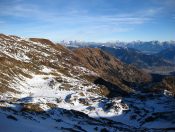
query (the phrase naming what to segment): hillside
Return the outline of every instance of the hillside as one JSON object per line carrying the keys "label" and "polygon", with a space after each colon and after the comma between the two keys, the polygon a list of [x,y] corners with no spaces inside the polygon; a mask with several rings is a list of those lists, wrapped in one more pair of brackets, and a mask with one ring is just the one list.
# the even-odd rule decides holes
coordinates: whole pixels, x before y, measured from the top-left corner
{"label": "hillside", "polygon": [[[130,65],[127,65],[123,63],[114,57],[109,54],[102,51],[96,48],[81,48],[73,50],[79,57],[80,55],[80,62],[81,62],[86,65],[84,65],[84,66],[89,69],[96,72],[107,81],[111,82],[118,87],[122,88],[122,90],[132,92],[132,89],[128,86],[127,82],[139,84],[140,83],[145,83],[149,81],[151,81],[151,77],[147,74],[142,71],[141,71]],[[116,94],[118,93],[114,93],[114,90],[113,93]]]}
{"label": "hillside", "polygon": [[157,90],[158,91],[163,90],[161,89],[165,90],[165,92],[166,94],[175,96],[175,77],[168,77],[164,78],[161,82],[157,83],[154,87],[153,85],[153,89]]}
{"label": "hillside", "polygon": [[[123,63],[114,57],[98,49],[83,48],[72,51],[60,45],[55,44],[49,40],[41,38],[36,38],[26,39],[15,36],[0,34],[0,118],[0,128],[8,132],[15,131],[61,131],[77,131],[81,132],[90,131],[106,131],[108,130],[112,132],[119,131],[140,131],[144,130],[148,131],[161,130],[174,130],[174,119],[172,119],[174,104],[174,99],[163,95],[163,94],[142,93],[129,86],[132,83],[137,83],[141,90],[142,88],[139,84],[149,83],[150,79],[150,75],[143,72],[132,66]],[[160,113],[164,113],[164,116],[156,117]],[[157,125],[157,122],[162,123],[161,127]]]}

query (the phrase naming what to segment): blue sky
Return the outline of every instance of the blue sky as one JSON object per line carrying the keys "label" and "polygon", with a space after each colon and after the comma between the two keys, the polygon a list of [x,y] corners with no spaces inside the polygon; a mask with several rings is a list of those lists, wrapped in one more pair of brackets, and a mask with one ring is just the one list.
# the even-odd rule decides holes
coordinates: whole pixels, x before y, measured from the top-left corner
{"label": "blue sky", "polygon": [[12,34],[24,37],[39,37],[48,38],[54,41],[67,40],[71,40],[98,41],[102,42],[107,41],[113,41],[118,40],[123,41],[144,40],[142,41],[157,40],[163,41],[168,40],[175,40],[175,0],[0,0],[0,33],[8,34]]}

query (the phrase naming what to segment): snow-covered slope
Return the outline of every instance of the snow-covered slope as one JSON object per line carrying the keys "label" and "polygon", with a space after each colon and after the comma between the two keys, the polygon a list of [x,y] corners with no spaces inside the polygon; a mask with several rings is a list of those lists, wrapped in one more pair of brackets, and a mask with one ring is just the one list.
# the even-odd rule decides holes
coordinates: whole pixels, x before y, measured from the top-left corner
{"label": "snow-covered slope", "polygon": [[[93,82],[91,78],[102,78],[100,72],[89,69],[79,61],[79,57],[71,51],[59,45],[56,45],[50,41],[45,39],[24,39],[14,36],[1,35],[0,36],[0,130],[7,132],[19,131],[24,132],[30,131],[34,132],[39,131],[76,131],[80,132],[91,131],[109,131],[113,132],[120,131],[143,131],[141,130],[149,131],[174,129],[174,120],[170,116],[170,111],[173,115],[174,102],[173,104],[174,98],[165,96],[162,94],[156,94],[155,97],[149,97],[148,94],[142,94],[135,91],[135,95],[131,95],[127,97],[115,96],[111,98],[107,97],[110,92],[108,88],[102,85]],[[161,118],[157,117],[157,113],[163,114]],[[156,124],[160,122],[165,124],[160,126]],[[170,102],[168,106],[166,102]],[[155,116],[153,119],[150,117]]]}
{"label": "snow-covered slope", "polygon": [[[38,112],[43,114],[47,113],[47,119],[51,118],[52,114],[51,110],[55,110],[58,115],[61,111],[72,110],[80,111],[92,117],[108,116],[106,115],[112,116],[121,114],[123,111],[129,109],[122,104],[120,99],[108,99],[105,95],[105,90],[107,93],[107,89],[101,86],[95,84],[83,78],[83,76],[90,76],[95,78],[99,76],[98,74],[83,67],[79,64],[72,52],[61,46],[56,45],[49,41],[44,39],[23,39],[15,36],[11,36],[1,35],[1,40],[0,44],[1,48],[0,56],[1,62],[1,78],[0,76],[1,84],[1,92],[0,96],[1,102],[1,115],[10,113],[18,119],[17,124],[24,127],[28,128],[31,126],[26,124],[28,122],[23,115],[23,113],[30,114],[31,118],[34,118],[30,112],[34,113],[38,116]],[[116,109],[105,110],[105,105],[111,102],[115,102]],[[17,127],[20,130],[18,126],[12,126],[12,128],[6,128],[5,124],[0,127],[13,130],[13,127]],[[24,119],[26,123],[21,123]],[[33,128],[38,127],[36,126],[32,126]],[[75,125],[77,123],[71,123]],[[23,128],[20,129],[23,131]]]}

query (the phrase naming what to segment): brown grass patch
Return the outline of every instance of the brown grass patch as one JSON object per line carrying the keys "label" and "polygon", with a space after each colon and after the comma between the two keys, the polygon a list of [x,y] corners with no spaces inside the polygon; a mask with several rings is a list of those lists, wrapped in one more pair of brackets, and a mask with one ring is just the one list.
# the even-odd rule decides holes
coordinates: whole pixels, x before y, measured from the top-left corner
{"label": "brown grass patch", "polygon": [[73,86],[69,84],[65,83],[61,85],[60,88],[66,90],[70,90]]}
{"label": "brown grass patch", "polygon": [[57,108],[57,105],[53,103],[46,103],[51,109],[56,108]]}
{"label": "brown grass patch", "polygon": [[28,112],[34,112],[41,113],[45,111],[40,107],[40,104],[28,103],[26,104],[24,104],[23,107],[21,111]]}
{"label": "brown grass patch", "polygon": [[89,92],[90,92],[104,96],[110,95],[109,94],[110,92],[106,87],[102,86],[94,89],[93,88],[86,90]]}

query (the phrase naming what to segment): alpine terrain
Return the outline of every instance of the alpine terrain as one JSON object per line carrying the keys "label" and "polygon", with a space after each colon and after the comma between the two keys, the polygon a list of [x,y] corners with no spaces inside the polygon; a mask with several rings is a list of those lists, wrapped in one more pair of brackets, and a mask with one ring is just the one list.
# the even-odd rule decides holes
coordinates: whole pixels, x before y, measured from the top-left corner
{"label": "alpine terrain", "polygon": [[[39,38],[23,38],[16,36],[0,34],[0,131],[7,132],[36,132],[40,131],[45,132],[113,132],[121,131],[124,132],[138,132],[143,131],[148,132],[175,131],[175,84],[175,77],[163,75],[158,76],[157,74],[153,75],[141,69],[132,63],[137,64],[144,62],[144,68],[148,66],[157,66],[162,65],[175,66],[170,62],[173,58],[165,55],[166,51],[159,53],[164,58],[155,57],[156,62],[153,61],[148,63],[149,56],[141,53],[133,52],[137,55],[146,60],[138,58],[139,62],[128,63],[123,59],[119,59],[102,48],[92,48],[86,47],[69,49],[59,44],[57,44],[47,39]],[[166,61],[167,57],[169,61]],[[128,52],[130,57],[130,52]]]}

